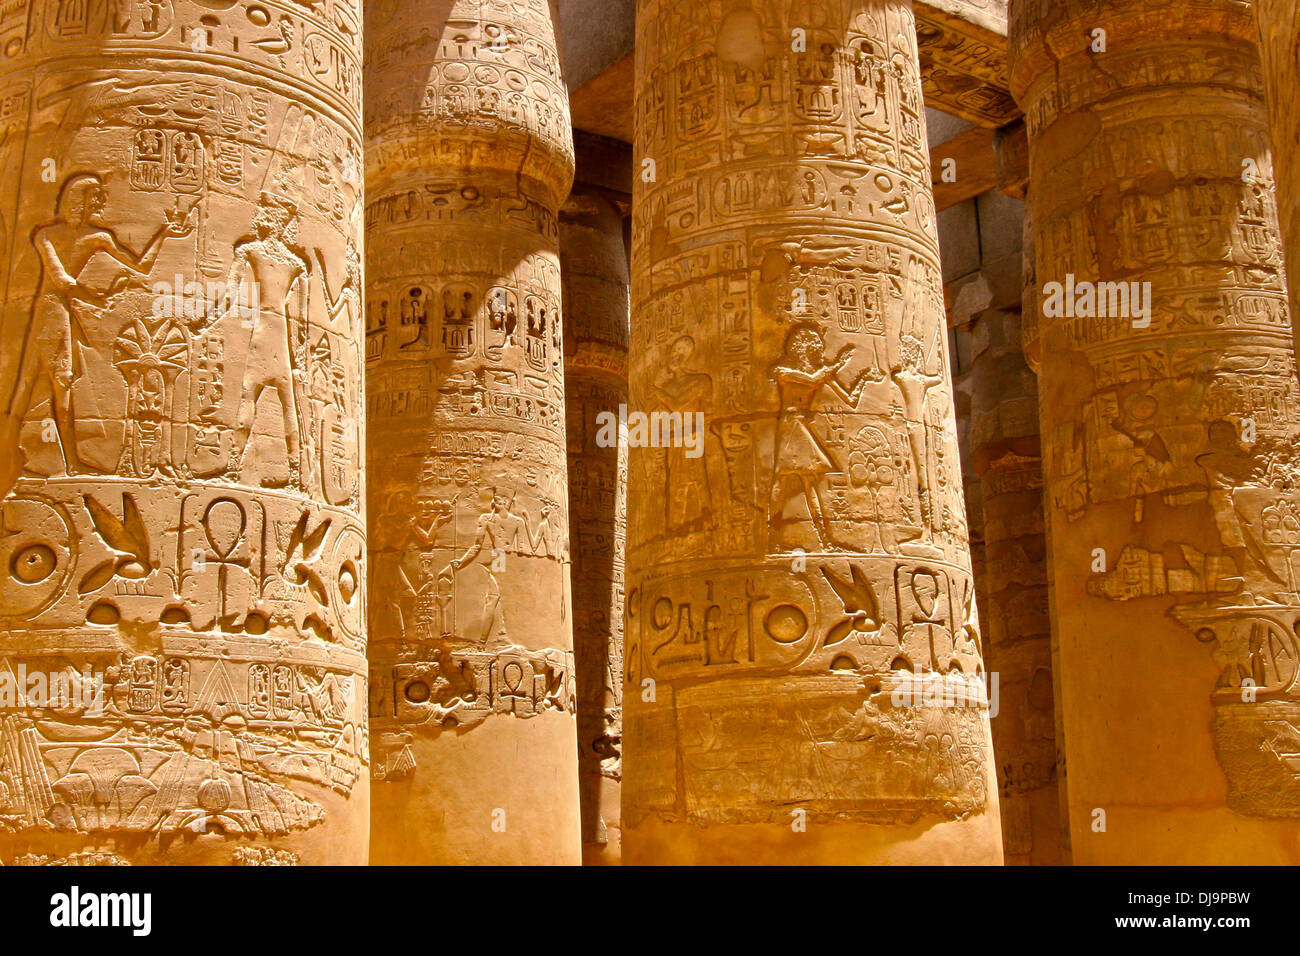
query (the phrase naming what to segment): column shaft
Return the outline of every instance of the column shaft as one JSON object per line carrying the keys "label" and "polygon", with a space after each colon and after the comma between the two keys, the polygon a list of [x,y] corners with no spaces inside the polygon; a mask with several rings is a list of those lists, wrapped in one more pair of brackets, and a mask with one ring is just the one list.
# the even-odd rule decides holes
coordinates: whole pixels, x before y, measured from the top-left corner
{"label": "column shaft", "polygon": [[0,79],[7,103],[0,155],[6,307],[0,342],[0,765],[0,861],[212,864],[364,864],[367,844],[368,760],[364,705],[366,551],[360,468],[360,10],[350,1],[214,13],[211,4],[178,0],[171,4],[33,6],[6,27]]}
{"label": "column shaft", "polygon": [[1288,260],[1289,301],[1296,341],[1300,346],[1300,327],[1295,326],[1296,316],[1300,314],[1300,243],[1300,105],[1296,101],[1296,91],[1300,86],[1300,13],[1294,0],[1258,0],[1254,3],[1260,34],[1263,73],[1269,101],[1273,147],[1272,156],[1281,231]]}
{"label": "column shaft", "polygon": [[630,422],[624,855],[625,861],[997,862],[1001,854],[987,715],[979,706],[943,705],[982,686],[982,660],[967,540],[914,24],[909,2],[834,0],[799,3],[641,0],[638,6],[636,153],[639,168],[633,230],[632,415],[654,416]]}
{"label": "column shaft", "polygon": [[580,857],[568,536],[558,209],[572,182],[573,160],[567,98],[557,59],[551,6],[544,0],[395,0],[368,5],[366,116],[369,257],[367,342],[374,580],[371,709],[376,774],[371,857],[374,863],[577,863]]}
{"label": "column shaft", "polygon": [[973,460],[982,493],[985,549],[983,594],[988,668],[996,677],[997,713],[991,724],[998,771],[1004,848],[1008,864],[1059,865],[1062,861],[1063,820],[1060,808],[1053,670],[1036,383],[1021,350],[1021,323],[1018,309],[991,309],[976,319],[971,431]]}
{"label": "column shaft", "polygon": [[595,865],[618,864],[620,857],[620,804],[622,709],[624,566],[626,531],[627,450],[617,418],[628,399],[629,274],[623,215],[599,189],[577,186],[561,212],[561,261],[564,285],[566,394],[573,563],[574,638],[577,680],[579,757],[584,862]]}
{"label": "column shaft", "polygon": [[1290,727],[1297,718],[1297,571],[1300,408],[1276,209],[1267,169],[1253,182],[1242,177],[1243,159],[1268,157],[1267,121],[1251,5],[1228,0],[1125,2],[1118,0],[1023,0],[1012,7],[1012,89],[1027,113],[1040,306],[1038,348],[1044,461],[1074,862],[1082,863],[1295,863],[1300,779],[1288,763]]}

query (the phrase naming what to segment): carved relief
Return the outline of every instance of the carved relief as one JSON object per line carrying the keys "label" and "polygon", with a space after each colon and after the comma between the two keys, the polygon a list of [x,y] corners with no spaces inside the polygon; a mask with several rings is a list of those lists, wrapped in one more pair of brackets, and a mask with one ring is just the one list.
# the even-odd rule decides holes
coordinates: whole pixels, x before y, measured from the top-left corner
{"label": "carved relief", "polygon": [[1006,39],[1007,3],[1002,0],[963,0],[960,13],[951,9],[952,5],[917,0],[913,5],[916,17],[923,92],[926,103],[983,126],[1004,126],[1020,113],[1007,88]]}
{"label": "carved relief", "polygon": [[[681,448],[633,448],[630,454],[624,801],[625,848],[632,855],[659,826],[754,822],[789,830],[791,807],[806,807],[811,819],[883,827],[925,819],[974,820],[989,812],[990,756],[986,713],[893,705],[891,690],[925,670],[982,680],[982,648],[974,606],[913,17],[908,3],[827,0],[761,7],[719,0],[688,5],[640,3],[636,155],[654,158],[658,178],[639,183],[633,219],[632,407],[704,414],[702,454],[688,460]],[[810,24],[807,53],[790,52],[790,29]],[[972,838],[972,860],[997,848]],[[707,839],[705,831],[690,829],[680,846]]]}
{"label": "carved relief", "polygon": [[[1227,781],[1227,807],[1237,813],[1278,818],[1300,814],[1286,742],[1292,658],[1300,605],[1289,523],[1299,480],[1295,450],[1300,432],[1296,373],[1251,6],[1230,2],[1094,4],[1030,1],[1013,6],[1013,87],[1026,111],[1031,147],[1031,197],[1037,237],[1036,270],[1039,283],[1114,279],[1149,283],[1149,314],[1043,315],[1036,333],[1043,388],[1046,500],[1055,554],[1056,607],[1082,610],[1061,616],[1061,674],[1094,710],[1065,714],[1082,738],[1097,739],[1103,713],[1110,743],[1070,762],[1071,793],[1098,802],[1115,789],[1111,769],[1116,763],[1149,766],[1151,784],[1127,787],[1124,801],[1166,818],[1174,841],[1205,828],[1179,829],[1181,812],[1164,783],[1171,766],[1125,729],[1142,723],[1153,739],[1171,732],[1188,736],[1169,752],[1192,750],[1195,729],[1212,727],[1215,754]],[[1153,659],[1176,636],[1197,638],[1222,672],[1209,721],[1203,701],[1169,689],[1188,687],[1185,674],[1151,677],[1139,666],[1113,667],[1103,689],[1078,673],[1081,660]],[[1085,45],[1060,39],[1096,28],[1143,41],[1108,53],[1101,71]],[[1179,852],[1159,842],[1147,815],[1151,860]],[[1203,788],[1178,797],[1210,807],[1223,798]],[[1241,175],[1246,157],[1258,160],[1258,177]],[[1163,95],[1172,84],[1185,91],[1174,104]],[[1179,763],[1184,780],[1204,776]],[[1177,56],[1164,42],[1180,36]]]}
{"label": "carved relief", "polygon": [[[1300,40],[1300,16],[1294,4],[1281,0],[1260,0],[1254,6],[1258,22],[1263,76],[1269,102],[1279,223],[1286,250],[1300,249],[1300,158],[1295,145],[1300,139],[1300,117],[1289,93],[1300,80],[1300,65],[1296,56],[1296,47]],[[1300,311],[1300,263],[1291,252],[1288,263],[1289,304],[1292,320]],[[1296,341],[1300,346],[1300,332],[1296,332]]]}
{"label": "carved relief", "polygon": [[[622,218],[614,204],[595,190],[577,186],[561,212],[561,248],[566,309],[565,353],[570,508],[572,532],[572,577],[578,710],[579,767],[585,864],[614,864],[620,860],[620,787],[622,772],[622,728],[627,460],[626,436],[602,436],[599,415],[616,413],[627,404],[629,277]],[[692,387],[671,374],[663,377],[662,399],[675,403]],[[680,497],[670,507],[683,519],[691,506]],[[689,460],[682,457],[678,467],[687,467]]]}
{"label": "carved relief", "polygon": [[[92,670],[106,674],[103,712],[51,713],[21,704],[0,714],[1,829],[28,847],[45,833],[77,832],[132,863],[226,861],[232,843],[252,853],[272,838],[307,862],[358,862],[361,800],[349,800],[369,759],[363,699],[365,547],[359,487],[361,331],[358,249],[363,209],[355,168],[360,148],[360,9],[344,0],[314,6],[241,2],[221,12],[179,0],[121,9],[45,5],[10,47],[0,84],[25,106],[6,113],[1,178],[17,218],[4,224],[7,293],[0,372],[0,515],[4,566],[0,592],[0,657],[7,668]],[[310,529],[312,549],[300,547],[299,525]]]}
{"label": "carved relief", "polygon": [[[371,607],[372,728],[378,743],[371,854],[374,862],[574,862],[578,851],[571,594],[558,208],[573,179],[573,148],[549,5],[543,0],[389,2],[367,11],[377,25],[367,46],[367,345],[371,550],[376,599]],[[507,739],[519,763],[505,782],[496,753]],[[509,838],[492,831],[492,809],[508,814]],[[405,807],[401,826],[392,823],[388,807]]]}
{"label": "carved relief", "polygon": [[[1036,382],[1022,355],[1022,319],[1016,310],[989,309],[978,314],[973,324],[972,400],[970,424],[971,452],[981,495],[985,560],[981,609],[988,628],[986,651],[989,671],[998,675],[998,712],[992,728],[1003,813],[1004,848],[1008,863],[1038,865],[1068,862],[1059,791],[1065,771],[1058,764],[1058,724],[1055,711],[1047,546],[1043,499],[1043,479]],[[1035,297],[1024,301],[1024,307],[1036,311],[1040,305]]]}

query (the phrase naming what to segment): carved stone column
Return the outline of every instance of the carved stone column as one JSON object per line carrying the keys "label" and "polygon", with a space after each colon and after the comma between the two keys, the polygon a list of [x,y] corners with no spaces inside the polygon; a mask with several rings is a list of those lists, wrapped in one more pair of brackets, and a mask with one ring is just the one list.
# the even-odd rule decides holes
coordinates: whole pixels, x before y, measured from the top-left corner
{"label": "carved stone column", "polygon": [[[1289,300],[1296,340],[1300,344],[1300,328],[1294,328],[1295,317],[1300,311],[1300,109],[1296,102],[1296,91],[1300,86],[1300,13],[1294,0],[1255,0],[1254,6],[1258,20],[1264,76],[1270,106],[1274,168],[1280,224],[1288,259]],[[1242,157],[1244,162],[1256,157]]]}
{"label": "carved stone column", "polygon": [[[1041,342],[1039,334],[1041,300],[1036,269],[1036,236],[1033,219],[1033,204],[1025,194],[1021,257],[1021,286],[1020,349],[1026,365],[1037,377],[1041,371]],[[1065,731],[1061,698],[1061,669],[1059,631],[1054,626],[1049,628],[1051,669],[1053,677],[1053,704],[1056,750],[1056,789],[1058,800],[1058,816],[1062,863],[1072,862],[1066,753],[1064,745]],[[1058,619],[1055,604],[1054,568],[1051,525],[1047,518],[1043,497],[1044,491],[1039,489],[1039,508],[1042,514],[1045,551],[1044,566],[1050,622]],[[1025,193],[1028,189],[1028,148],[1026,135],[1023,157]],[[1042,474],[1041,397],[1039,393],[1039,469]]]}
{"label": "carved stone column", "polygon": [[[924,692],[974,697],[983,669],[967,544],[914,24],[909,3],[881,0],[642,2],[638,4],[636,159],[640,165],[634,216],[632,414],[655,417],[630,421],[624,861],[999,862],[1001,848],[986,710],[924,703]],[[946,675],[931,682],[914,679],[923,669]]]}
{"label": "carved stone column", "polygon": [[1059,805],[1053,671],[1036,383],[1022,353],[1019,309],[989,309],[978,317],[973,331],[974,345],[971,439],[973,460],[983,497],[985,555],[982,611],[986,629],[986,655],[990,673],[997,675],[998,712],[991,725],[998,770],[1004,847],[1008,864],[1060,865],[1063,821]]}
{"label": "carved stone column", "polygon": [[580,854],[569,560],[558,210],[572,183],[573,155],[566,94],[556,53],[552,11],[545,0],[386,0],[367,7],[366,151],[368,192],[367,373],[369,388],[373,583],[370,721],[375,745],[372,863],[578,863]]}
{"label": "carved stone column", "polygon": [[564,284],[566,397],[569,444],[570,501],[580,787],[583,823],[583,857],[586,864],[618,864],[620,857],[620,788],[621,772],[624,570],[626,532],[627,448],[614,418],[628,401],[629,274],[623,215],[601,190],[578,185],[561,212],[561,262]]}
{"label": "carved stone column", "polygon": [[217,14],[211,4],[178,1],[130,6],[41,5],[5,22],[0,77],[6,103],[0,149],[6,305],[0,343],[0,861],[57,864],[73,859],[144,864],[364,864],[367,844],[368,740],[365,718],[365,538],[358,450],[361,430],[359,8],[346,1],[276,11],[255,6]]}
{"label": "carved stone column", "polygon": [[1012,89],[1027,113],[1040,306],[1040,406],[1068,767],[1073,853],[1075,863],[1293,863],[1299,858],[1300,774],[1291,766],[1300,702],[1296,694],[1300,501],[1300,409],[1276,210],[1267,168],[1257,182],[1242,181],[1242,158],[1268,156],[1268,132],[1251,7],[1233,0],[1122,2],[1118,0],[1021,0],[1012,6]]}

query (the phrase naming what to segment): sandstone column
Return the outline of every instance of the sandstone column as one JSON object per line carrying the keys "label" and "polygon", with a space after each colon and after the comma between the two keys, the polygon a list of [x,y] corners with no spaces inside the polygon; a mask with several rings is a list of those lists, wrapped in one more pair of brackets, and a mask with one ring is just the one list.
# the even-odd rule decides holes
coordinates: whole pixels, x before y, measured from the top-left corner
{"label": "sandstone column", "polygon": [[578,863],[580,850],[569,559],[558,211],[574,176],[566,93],[556,53],[552,11],[545,0],[390,0],[368,6],[366,121],[369,257],[367,327],[374,588],[370,720],[376,746],[372,852],[373,863]]}
{"label": "sandstone column", "polygon": [[[1300,105],[1296,101],[1296,92],[1300,85],[1300,13],[1294,0],[1257,0],[1254,4],[1258,20],[1264,76],[1270,106],[1274,169],[1281,231],[1288,256],[1289,301],[1296,341],[1300,345],[1300,329],[1294,326],[1295,317],[1300,311]],[[1244,172],[1251,176],[1255,171],[1248,168]]]}
{"label": "sandstone column", "polygon": [[[1026,364],[1036,377],[1041,373],[1041,342],[1039,334],[1041,299],[1036,269],[1036,235],[1033,219],[1033,204],[1025,194],[1021,256],[1021,283],[1020,348]],[[1053,700],[1056,747],[1056,785],[1062,862],[1072,862],[1068,790],[1068,769],[1064,744],[1065,731],[1061,698],[1061,669],[1059,631],[1055,626],[1050,626],[1050,654],[1053,679]],[[1054,623],[1058,618],[1055,603],[1054,568],[1051,527],[1045,508],[1044,491],[1040,488],[1039,507],[1042,514],[1045,552],[1044,567],[1047,590],[1049,621]],[[1028,144],[1026,135],[1023,155],[1025,190],[1027,195],[1028,175]],[[1040,398],[1039,425],[1040,474],[1042,473],[1041,402]]]}
{"label": "sandstone column", "polygon": [[985,543],[983,619],[986,625],[986,656],[990,674],[996,674],[998,710],[991,726],[1000,788],[1000,807],[1006,863],[1054,865],[1069,861],[1062,856],[1062,818],[1058,788],[1053,669],[1036,382],[1021,350],[1021,324],[1019,310],[994,308],[981,313],[973,330],[974,346],[971,437],[973,462],[982,492]]}
{"label": "sandstone column", "polygon": [[[628,862],[999,862],[1001,848],[986,710],[924,702],[924,693],[973,696],[984,672],[968,552],[913,17],[908,3],[889,0],[778,2],[640,0],[637,73],[631,406],[630,445],[623,859]],[[933,682],[912,679],[924,670],[943,674]]]}
{"label": "sandstone column", "polygon": [[1283,264],[1269,169],[1255,182],[1243,182],[1242,160],[1268,156],[1267,125],[1251,6],[1230,0],[1126,2],[1119,0],[1020,0],[1012,6],[1012,86],[1028,117],[1039,308],[1040,406],[1066,751],[1073,856],[1077,863],[1293,863],[1300,859],[1300,778],[1293,767],[1300,703],[1296,696],[1300,498],[1296,454],[1300,417]]}
{"label": "sandstone column", "polygon": [[629,278],[623,216],[602,190],[578,185],[561,212],[561,262],[564,286],[566,401],[569,444],[570,503],[579,762],[584,862],[593,865],[618,864],[620,857],[620,803],[622,707],[624,572],[626,509],[627,447],[613,418],[628,401]]}
{"label": "sandstone column", "polygon": [[367,858],[368,734],[365,719],[365,542],[360,469],[360,10],[337,0],[283,12],[178,0],[169,4],[33,6],[4,26],[4,131],[0,153],[5,293],[0,366],[0,861],[57,864],[71,859],[156,864],[363,864]]}

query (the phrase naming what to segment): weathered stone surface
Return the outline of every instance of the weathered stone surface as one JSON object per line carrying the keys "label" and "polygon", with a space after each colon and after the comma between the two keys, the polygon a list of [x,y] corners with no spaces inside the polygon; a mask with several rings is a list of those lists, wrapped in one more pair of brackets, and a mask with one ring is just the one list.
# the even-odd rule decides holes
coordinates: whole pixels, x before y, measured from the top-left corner
{"label": "weathered stone surface", "polygon": [[[942,295],[911,4],[881,0],[822,0],[798,4],[644,0],[638,6],[637,158],[642,164],[634,214],[632,410],[702,424],[694,439],[647,447],[632,434],[630,458],[623,846],[625,861],[999,862],[1001,850],[986,712],[976,707],[905,706],[894,699],[923,669],[942,672],[949,687],[980,684],[983,669],[962,502]],[[792,50],[792,29],[808,25],[806,53]]]}
{"label": "weathered stone surface", "polygon": [[[913,5],[926,104],[990,129],[1014,120],[1020,113],[1006,86],[1006,0],[917,0]],[[635,0],[570,0],[565,0],[565,53],[570,75],[572,110],[575,128],[629,142],[633,139],[633,116],[629,107],[633,100],[635,36],[628,26]],[[791,27],[816,27],[816,13],[804,16],[804,8],[793,7]]]}
{"label": "weathered stone surface", "polygon": [[[3,20],[4,135],[0,139],[5,301],[0,340],[0,622],[0,708],[0,860],[232,864],[251,855],[304,863],[364,863],[367,843],[368,741],[364,704],[366,546],[358,462],[361,443],[360,10],[347,0],[300,6],[241,4],[216,16],[210,3],[179,1],[133,5],[21,4]],[[51,700],[32,682],[37,674],[63,677],[65,696]]]}
{"label": "weathered stone surface", "polygon": [[1022,355],[1019,310],[993,309],[982,313],[976,321],[971,434],[972,455],[983,499],[984,574],[981,592],[988,670],[996,676],[997,716],[991,721],[998,772],[1004,849],[1007,863],[1053,865],[1069,861],[1062,853],[1063,818],[1060,805],[1052,650],[1036,382]]}
{"label": "weathered stone surface", "polygon": [[575,650],[577,683],[579,766],[583,824],[583,857],[586,864],[616,865],[620,859],[620,795],[622,730],[624,565],[626,534],[627,442],[612,419],[628,401],[629,276],[623,217],[612,201],[597,189],[577,186],[561,212],[561,256],[565,312],[565,356]]}
{"label": "weathered stone surface", "polygon": [[[1045,552],[1044,566],[1049,614],[1052,624],[1050,636],[1050,655],[1053,680],[1053,699],[1056,745],[1056,785],[1057,789],[1060,850],[1063,862],[1072,862],[1067,760],[1065,746],[1064,709],[1061,703],[1061,685],[1060,634],[1054,623],[1056,619],[1054,578],[1055,564],[1052,558],[1051,522],[1047,519],[1043,491],[1039,492],[1039,507],[1043,515],[1043,533]],[[1021,280],[1020,347],[1026,365],[1037,376],[1041,370],[1041,341],[1039,337],[1040,311],[1042,299],[1038,286],[1035,249],[1036,237],[1033,222],[1033,203],[1026,200],[1023,207],[1021,259]],[[1028,149],[1027,134],[1021,123],[1025,144],[1024,192],[1028,191]],[[1039,426],[1040,474],[1043,470],[1041,454],[1041,400],[1040,396]]]}
{"label": "weathered stone surface", "polygon": [[1288,259],[1289,302],[1297,346],[1300,347],[1300,327],[1294,326],[1295,318],[1300,312],[1300,107],[1295,100],[1300,84],[1300,11],[1295,0],[1255,0],[1261,44],[1261,57],[1270,110],[1273,147],[1273,163],[1280,223]]}
{"label": "weathered stone surface", "polygon": [[575,130],[574,135],[576,158],[575,184],[593,187],[603,195],[615,202],[621,211],[630,211],[633,176],[633,165],[630,144],[617,140]]}
{"label": "weathered stone surface", "polygon": [[987,127],[998,127],[1015,119],[1020,112],[1007,89],[1006,0],[922,0],[913,4],[919,46],[923,93],[927,104]]}
{"label": "weathered stone surface", "polygon": [[994,142],[997,188],[1002,194],[1021,200],[1026,199],[1029,171],[1029,157],[1027,131],[1022,118],[997,130]]}
{"label": "weathered stone surface", "polygon": [[[1046,488],[1069,774],[1073,853],[1076,863],[1296,863],[1300,776],[1293,767],[1300,703],[1297,697],[1297,521],[1300,514],[1300,408],[1271,171],[1245,182],[1242,158],[1268,156],[1268,133],[1251,5],[1231,0],[1155,0],[1141,5],[1115,0],[1018,0],[1011,9],[1012,88],[1026,112],[1031,149],[1030,185],[1041,308],[1038,355]],[[1135,283],[1152,308],[1125,308],[1117,287],[1103,290],[1104,309],[1087,308],[1092,283]],[[1069,299],[1072,311],[1057,315],[1053,299]]]}
{"label": "weathered stone surface", "polygon": [[573,662],[558,210],[572,183],[574,161],[566,95],[555,47],[553,10],[546,0],[389,0],[368,6],[366,129],[368,202],[367,365],[373,572],[371,722],[376,754],[372,863],[578,863],[580,852]]}
{"label": "weathered stone surface", "polygon": [[[1042,298],[1037,277],[1036,244],[1037,240],[1034,225],[1034,204],[1027,194],[1023,210],[1021,259],[1022,297],[1021,326],[1021,346],[1027,366],[1037,375],[1041,370],[1040,310]],[[1041,417],[1040,413],[1040,435],[1041,431]]]}

